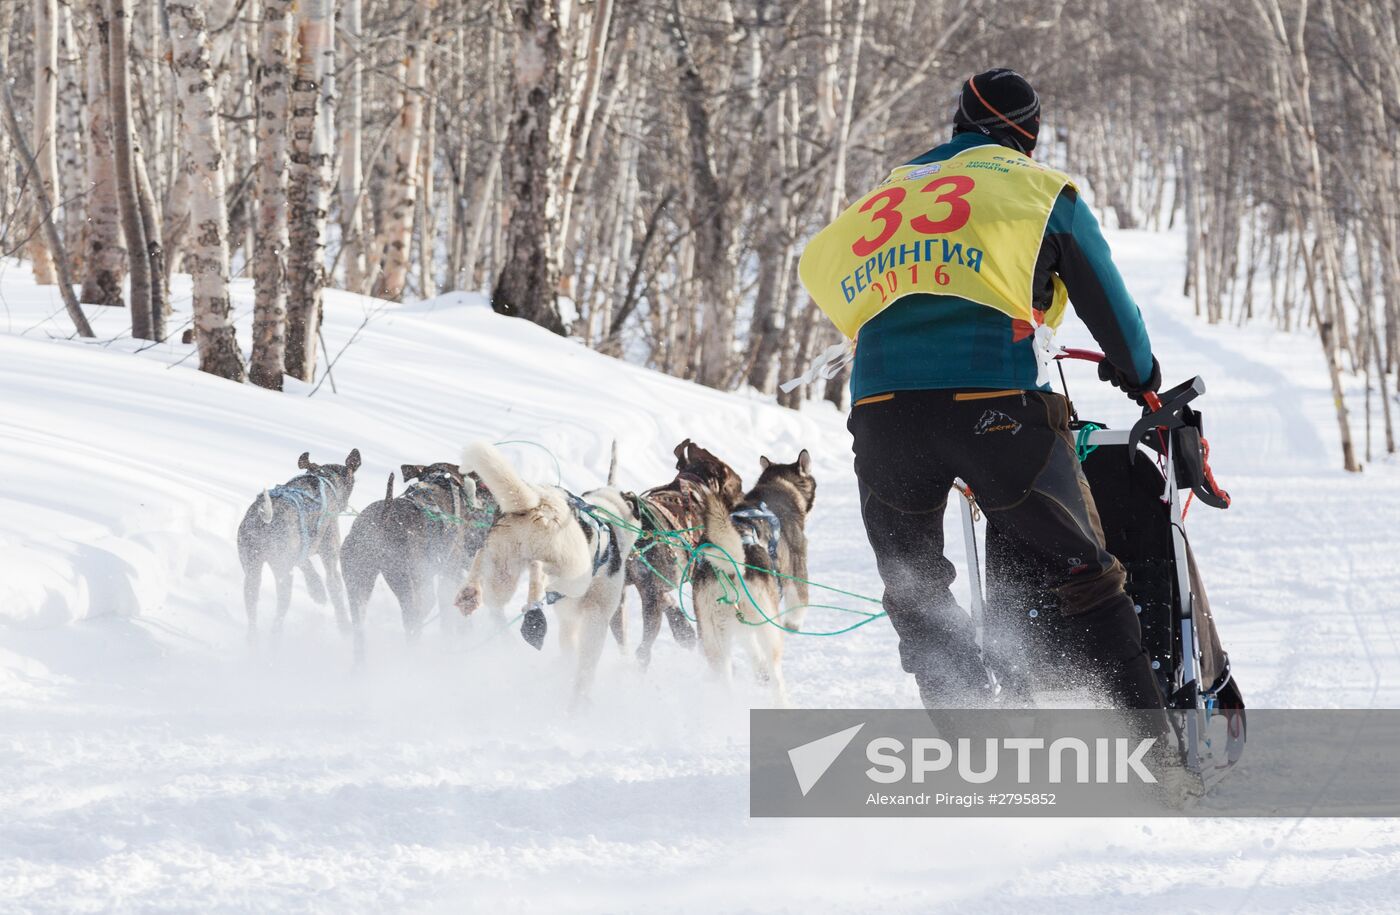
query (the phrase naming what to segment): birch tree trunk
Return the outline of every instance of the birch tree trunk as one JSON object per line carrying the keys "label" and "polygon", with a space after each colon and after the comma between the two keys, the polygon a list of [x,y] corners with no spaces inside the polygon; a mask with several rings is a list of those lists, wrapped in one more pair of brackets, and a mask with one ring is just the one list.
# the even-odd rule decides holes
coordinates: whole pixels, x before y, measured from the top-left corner
{"label": "birch tree trunk", "polygon": [[582,56],[582,88],[572,123],[568,125],[567,146],[562,155],[563,169],[561,184],[557,259],[562,260],[569,236],[573,200],[588,149],[598,107],[602,73],[609,49],[609,36],[613,15],[613,0],[596,0],[586,51]]}
{"label": "birch tree trunk", "polygon": [[[192,219],[190,198],[192,191],[187,170],[177,163],[173,173],[168,178],[168,192],[164,198],[163,216],[161,228],[162,247],[168,273],[182,272],[186,235],[190,228]],[[178,151],[183,152],[183,141],[172,144]]]}
{"label": "birch tree trunk", "polygon": [[176,81],[176,103],[179,114],[184,168],[190,184],[189,202],[192,231],[186,248],[185,265],[192,278],[192,314],[202,371],[242,383],[245,369],[230,319],[229,268],[223,151],[218,121],[218,108],[204,12],[199,0],[171,1],[165,6],[170,22],[171,60]]}
{"label": "birch tree trunk", "polygon": [[410,261],[414,219],[420,173],[420,149],[423,138],[423,112],[432,10],[436,0],[416,0],[416,20],[406,42],[404,67],[405,83],[391,150],[390,172],[386,188],[382,230],[375,243],[375,250],[379,260],[373,295],[399,301],[405,292]]}
{"label": "birch tree trunk", "polygon": [[[837,128],[835,161],[828,205],[828,221],[835,221],[846,199],[846,174],[848,163],[863,34],[867,0],[856,0],[852,14],[853,23],[851,27],[849,49],[846,55],[847,81],[843,95],[841,116]],[[825,385],[824,398],[842,410],[848,390],[852,362],[847,362]],[[828,323],[820,321],[813,304],[809,302],[807,308],[808,318],[819,326],[832,342],[842,339]],[[804,353],[804,361],[810,353]]]}
{"label": "birch tree trunk", "polygon": [[334,15],[331,0],[300,0],[295,9],[295,65],[291,82],[290,159],[288,198],[289,219],[288,278],[288,325],[286,359],[286,373],[309,383],[314,377],[325,270],[324,255],[329,176],[329,131],[334,130],[330,112],[326,110],[322,89],[333,62]]}
{"label": "birch tree trunk", "polygon": [[[419,295],[425,299],[436,295],[436,284],[433,272],[436,232],[436,221],[433,205],[433,192],[434,163],[436,156],[436,119],[430,109],[424,112],[423,140],[420,145],[419,164],[421,190],[417,198],[415,220],[418,228],[419,278]],[[432,78],[426,77],[425,86]]]}
{"label": "birch tree trunk", "polygon": [[696,239],[695,261],[701,292],[703,321],[701,332],[697,381],[721,389],[729,384],[734,353],[735,317],[733,304],[734,276],[730,209],[725,189],[721,183],[712,148],[711,118],[707,103],[708,91],[682,26],[678,0],[672,0],[668,12],[668,24],[679,66],[680,87],[686,120],[690,175],[693,195],[691,218]]}
{"label": "birch tree trunk", "polygon": [[[500,178],[504,149],[499,111],[497,81],[493,78],[488,86],[485,113],[491,153],[485,172],[477,188],[477,196],[470,209],[470,220],[466,244],[462,259],[462,269],[464,273],[460,288],[479,288],[477,267],[486,233],[486,226],[491,220],[490,206]],[[494,74],[501,37],[494,31],[486,38],[488,68]],[[491,271],[482,271],[488,277]]]}
{"label": "birch tree trunk", "polygon": [[88,303],[119,307],[123,306],[122,285],[128,269],[128,253],[123,238],[112,133],[112,117],[105,61],[109,60],[107,16],[104,8],[105,0],[94,0],[90,5],[93,27],[86,60],[88,132],[87,155],[87,219],[81,300]]}
{"label": "birch tree trunk", "polygon": [[285,361],[287,324],[285,259],[288,243],[287,192],[286,186],[289,110],[290,0],[264,0],[256,88],[257,95],[256,124],[258,158],[256,186],[257,202],[253,271],[254,283],[253,346],[249,377],[255,384],[273,390],[282,390]]}
{"label": "birch tree trunk", "polygon": [[[754,117],[762,117],[766,132],[764,146],[766,150],[764,193],[766,200],[755,251],[758,261],[758,283],[749,330],[750,361],[747,370],[747,381],[750,386],[765,393],[773,393],[776,389],[779,352],[792,248],[790,232],[790,198],[783,188],[781,178],[792,169],[786,155],[785,130],[789,115],[785,103],[786,92],[779,79],[764,76],[760,49],[755,49],[752,75],[758,97]],[[755,17],[760,30],[764,26],[768,11],[768,0],[756,0]],[[826,93],[818,92],[818,111],[825,112]]]}
{"label": "birch tree trunk", "polygon": [[[131,4],[129,34],[129,58],[132,72],[134,105],[133,114],[139,145],[148,149],[151,156],[155,157],[154,165],[148,164],[148,183],[152,177],[149,172],[153,167],[155,182],[151,183],[152,199],[159,199],[163,205],[170,195],[170,183],[179,171],[173,159],[168,168],[161,166],[160,157],[169,149],[173,153],[179,149],[179,142],[167,144],[164,116],[167,112],[165,84],[166,73],[161,46],[161,18],[163,3],[146,0],[136,0]],[[164,245],[164,229],[160,233]]]}
{"label": "birch tree trunk", "polygon": [[152,339],[165,340],[167,321],[170,315],[169,282],[164,249],[162,228],[152,183],[147,170],[146,160],[139,142],[132,142],[132,158],[136,176],[136,187],[151,274],[150,312],[151,316]]}
{"label": "birch tree trunk", "polygon": [[130,308],[132,320],[132,336],[141,339],[153,339],[151,306],[152,272],[137,183],[129,82],[128,49],[129,24],[126,0],[107,0],[106,18],[98,24],[99,31],[106,30],[109,38],[103,45],[108,81],[107,96],[111,105],[116,183],[123,232],[126,240],[130,278]]}
{"label": "birch tree trunk", "polygon": [[63,214],[63,230],[64,246],[70,257],[69,269],[76,273],[80,270],[84,252],[83,246],[86,202],[85,172],[83,151],[82,118],[85,67],[73,25],[72,8],[66,3],[58,5],[59,68],[57,153],[59,157],[58,198]]}
{"label": "birch tree trunk", "polygon": [[[50,202],[56,199],[58,160],[56,148],[56,120],[58,45],[56,24],[57,12],[55,0],[33,0],[34,56],[33,83],[33,121],[32,144],[38,167],[34,180],[41,184]],[[57,282],[53,259],[40,230],[42,218],[37,203],[30,221],[30,238],[28,249],[36,282],[41,285],[51,285]]]}
{"label": "birch tree trunk", "polygon": [[560,42],[557,7],[554,0],[514,0],[511,17],[519,43],[514,60],[513,109],[506,144],[509,154],[504,159],[503,180],[505,218],[504,261],[492,290],[492,307],[497,313],[524,318],[562,335],[566,330],[557,305],[558,267],[555,257],[557,232],[556,159],[552,134],[560,85]]}
{"label": "birch tree trunk", "polygon": [[344,65],[346,77],[339,113],[342,125],[340,136],[340,178],[339,182],[342,248],[341,257],[345,265],[345,287],[352,292],[365,293],[368,268],[367,263],[365,228],[361,195],[364,178],[363,161],[363,98],[364,92],[363,59],[366,49],[362,42],[362,0],[343,0],[341,8],[341,28],[348,41],[347,59]]}
{"label": "birch tree trunk", "polygon": [[[17,181],[13,169],[3,168],[0,172],[0,216],[8,220],[13,219],[16,211]],[[9,36],[16,12],[13,4],[0,3],[0,35]],[[0,131],[0,162],[12,162],[14,157],[9,131]],[[4,64],[8,58],[8,38],[0,39],[0,64]]]}

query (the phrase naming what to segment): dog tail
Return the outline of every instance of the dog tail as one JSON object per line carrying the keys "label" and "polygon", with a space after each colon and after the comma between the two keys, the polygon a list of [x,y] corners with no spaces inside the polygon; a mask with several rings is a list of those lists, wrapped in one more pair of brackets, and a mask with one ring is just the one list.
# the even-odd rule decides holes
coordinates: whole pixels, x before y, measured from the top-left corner
{"label": "dog tail", "polygon": [[387,516],[391,508],[391,503],[394,497],[395,474],[391,471],[388,478],[385,497],[382,504],[381,515]]}
{"label": "dog tail", "polygon": [[265,488],[261,493],[259,505],[259,514],[263,523],[271,523],[273,519],[273,507],[269,491]]}
{"label": "dog tail", "polygon": [[541,500],[535,488],[523,480],[498,449],[487,442],[477,441],[469,444],[464,450],[461,467],[463,475],[473,472],[477,474],[499,506],[502,513],[512,514],[530,511],[539,507]]}
{"label": "dog tail", "polygon": [[[744,563],[745,551],[741,535],[732,522],[728,506],[724,501],[709,491],[704,491],[702,513],[704,529],[703,542],[711,544],[723,551],[737,563]],[[706,557],[721,568],[729,565],[728,559],[717,550],[706,550]]]}

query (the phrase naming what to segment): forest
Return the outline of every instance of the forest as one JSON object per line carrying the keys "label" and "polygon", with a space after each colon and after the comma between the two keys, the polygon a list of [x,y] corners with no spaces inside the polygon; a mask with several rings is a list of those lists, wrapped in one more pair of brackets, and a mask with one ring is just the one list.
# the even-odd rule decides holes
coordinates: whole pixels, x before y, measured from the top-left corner
{"label": "forest", "polygon": [[[3,0],[0,13],[4,129],[0,146],[0,251],[29,261],[36,282],[58,286],[78,337],[93,336],[79,303],[127,309],[132,337],[195,344],[202,371],[280,391],[286,377],[314,382],[330,360],[321,341],[322,288],[340,288],[399,302],[457,289],[489,291],[492,307],[636,363],[722,390],[749,387],[796,409],[810,396],[843,403],[846,377],[784,393],[777,388],[839,338],[801,289],[795,268],[805,240],[894,167],[946,139],[959,81],[988,66],[1013,66],[1041,92],[1045,119],[1036,156],[1075,175],[1107,225],[1180,229],[1187,239],[1184,291],[1202,320],[1227,326],[1255,322],[1314,337],[1328,365],[1345,469],[1394,451],[1400,370],[1400,6],[1381,0],[1145,0],[301,0]],[[236,338],[229,287],[244,277],[255,287],[251,339]],[[191,275],[192,301],[172,311],[173,273]]]}

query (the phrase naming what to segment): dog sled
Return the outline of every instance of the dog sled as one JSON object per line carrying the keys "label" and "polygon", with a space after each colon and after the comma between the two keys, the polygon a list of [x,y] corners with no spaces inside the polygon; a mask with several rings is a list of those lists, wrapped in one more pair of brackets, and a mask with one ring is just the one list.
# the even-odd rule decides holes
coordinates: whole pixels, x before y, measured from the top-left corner
{"label": "dog sled", "polygon": [[[1183,522],[1193,501],[1221,510],[1230,507],[1229,495],[1217,485],[1209,465],[1201,413],[1191,406],[1206,390],[1199,376],[1156,396],[1148,395],[1143,415],[1127,430],[1074,419],[1071,424],[1083,470],[1097,506],[1108,549],[1127,571],[1127,589],[1140,616],[1144,640],[1177,733],[1183,760],[1209,790],[1240,759],[1246,736],[1243,698],[1217,630]],[[985,597],[978,562],[972,497],[961,501],[979,647],[1006,689],[1033,700],[1036,692],[1054,687],[1072,659],[1064,653],[1056,595],[1043,584],[1054,577],[1012,531],[987,524]],[[1070,349],[1061,356],[1098,362],[1101,354]]]}

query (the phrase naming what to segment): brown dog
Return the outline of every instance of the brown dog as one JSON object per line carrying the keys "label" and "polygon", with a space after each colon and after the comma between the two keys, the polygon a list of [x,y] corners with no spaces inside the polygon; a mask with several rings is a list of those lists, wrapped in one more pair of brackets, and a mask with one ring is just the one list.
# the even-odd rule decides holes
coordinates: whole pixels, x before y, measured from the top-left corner
{"label": "brown dog", "polygon": [[[699,544],[704,523],[702,493],[707,492],[723,504],[733,506],[743,497],[742,479],[727,463],[687,438],[675,447],[677,475],[670,483],[647,490],[636,497],[643,532],[627,562],[627,584],[635,587],[642,601],[643,635],[636,654],[641,664],[647,665],[664,615],[677,642],[689,648],[695,641],[695,631],[677,603],[677,588],[688,561],[687,549]],[[612,619],[612,632],[620,645],[624,642],[624,611],[621,607]]]}
{"label": "brown dog", "polygon": [[[731,645],[737,641],[748,651],[759,679],[771,687],[776,705],[789,705],[781,667],[785,632],[799,630],[807,599],[807,585],[791,578],[807,579],[805,520],[814,503],[816,483],[810,472],[810,454],[804,449],[795,462],[782,465],[761,457],[762,473],[756,486],[734,507],[712,496],[704,504],[703,562],[696,562],[692,580],[701,646],[714,672],[726,682],[731,676]],[[780,613],[780,604],[786,595],[787,613]]]}

